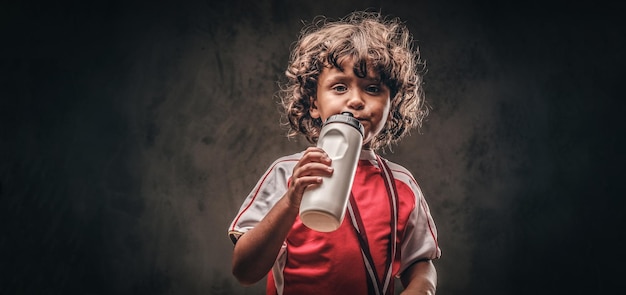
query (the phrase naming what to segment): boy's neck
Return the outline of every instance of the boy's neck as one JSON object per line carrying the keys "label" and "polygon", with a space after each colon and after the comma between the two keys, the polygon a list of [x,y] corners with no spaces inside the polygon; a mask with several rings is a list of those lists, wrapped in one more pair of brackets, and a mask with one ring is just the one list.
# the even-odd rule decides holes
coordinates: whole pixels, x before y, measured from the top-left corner
{"label": "boy's neck", "polygon": [[372,150],[363,148],[361,151],[359,159],[362,160],[376,160],[376,155],[374,151]]}

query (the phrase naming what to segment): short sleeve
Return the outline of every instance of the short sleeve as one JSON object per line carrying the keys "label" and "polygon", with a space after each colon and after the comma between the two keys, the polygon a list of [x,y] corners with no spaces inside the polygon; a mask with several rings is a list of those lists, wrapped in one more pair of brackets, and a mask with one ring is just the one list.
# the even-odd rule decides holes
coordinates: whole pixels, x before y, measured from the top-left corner
{"label": "short sleeve", "polygon": [[422,260],[430,259],[430,260],[439,258],[441,255],[441,250],[438,243],[438,236],[437,229],[426,200],[413,176],[407,171],[403,169],[402,176],[412,191],[415,198],[415,205],[409,216],[406,226],[404,237],[400,245],[401,257],[401,265],[398,274],[400,274],[410,266],[416,262]]}
{"label": "short sleeve", "polygon": [[288,179],[290,178],[293,168],[299,159],[299,154],[284,157],[277,160],[267,169],[244,201],[228,229],[228,234],[233,243],[236,243],[240,236],[258,224],[274,205],[280,200],[287,190]]}
{"label": "short sleeve", "polygon": [[415,199],[405,204],[412,204],[406,223],[402,240],[400,243],[400,268],[397,274],[401,273],[416,262],[421,260],[436,259],[441,256],[437,234],[437,230],[427,202],[417,182],[413,176],[408,170],[401,166],[392,162],[388,162],[396,180],[404,184],[405,188],[411,191],[408,195]]}

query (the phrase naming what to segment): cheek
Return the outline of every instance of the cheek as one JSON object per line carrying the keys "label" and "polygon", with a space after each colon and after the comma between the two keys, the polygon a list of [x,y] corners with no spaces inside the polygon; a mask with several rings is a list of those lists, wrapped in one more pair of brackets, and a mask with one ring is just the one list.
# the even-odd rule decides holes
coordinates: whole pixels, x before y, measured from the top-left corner
{"label": "cheek", "polygon": [[386,123],[386,122],[391,114],[390,115],[391,104],[388,99],[388,102],[381,106],[382,111],[381,114],[381,121],[384,123],[382,124]]}

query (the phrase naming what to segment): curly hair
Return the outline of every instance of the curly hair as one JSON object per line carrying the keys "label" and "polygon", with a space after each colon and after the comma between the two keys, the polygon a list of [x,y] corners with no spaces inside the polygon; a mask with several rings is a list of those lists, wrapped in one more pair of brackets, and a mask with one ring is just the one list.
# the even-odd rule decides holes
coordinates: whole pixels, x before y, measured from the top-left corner
{"label": "curly hair", "polygon": [[312,24],[304,27],[291,52],[288,68],[285,73],[287,80],[281,87],[279,97],[288,121],[284,123],[289,127],[288,137],[294,137],[300,134],[304,135],[310,143],[317,143],[323,121],[318,118],[312,118],[309,111],[311,107],[311,98],[316,96],[318,78],[325,66],[332,66],[341,69],[341,61],[351,57],[355,62],[355,74],[365,76],[368,67],[372,67],[380,76],[382,82],[390,89],[391,113],[381,132],[369,143],[372,149],[384,148],[396,143],[414,127],[421,127],[421,122],[428,112],[425,102],[422,84],[422,75],[426,65],[420,60],[419,51],[414,46],[413,39],[406,26],[397,18],[390,19],[384,18],[378,13],[361,11],[352,13],[336,21],[321,17],[314,20]]}

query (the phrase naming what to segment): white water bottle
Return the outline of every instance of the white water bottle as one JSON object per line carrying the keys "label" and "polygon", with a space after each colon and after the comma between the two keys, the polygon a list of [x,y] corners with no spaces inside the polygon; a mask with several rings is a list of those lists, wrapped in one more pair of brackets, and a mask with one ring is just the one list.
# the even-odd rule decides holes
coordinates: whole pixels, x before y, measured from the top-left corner
{"label": "white water bottle", "polygon": [[351,190],[362,145],[364,128],[358,120],[348,111],[329,117],[322,127],[317,145],[325,151],[332,160],[333,174],[329,177],[324,177],[320,186],[305,191],[300,206],[300,218],[304,225],[319,232],[330,232],[335,230],[342,224]]}

